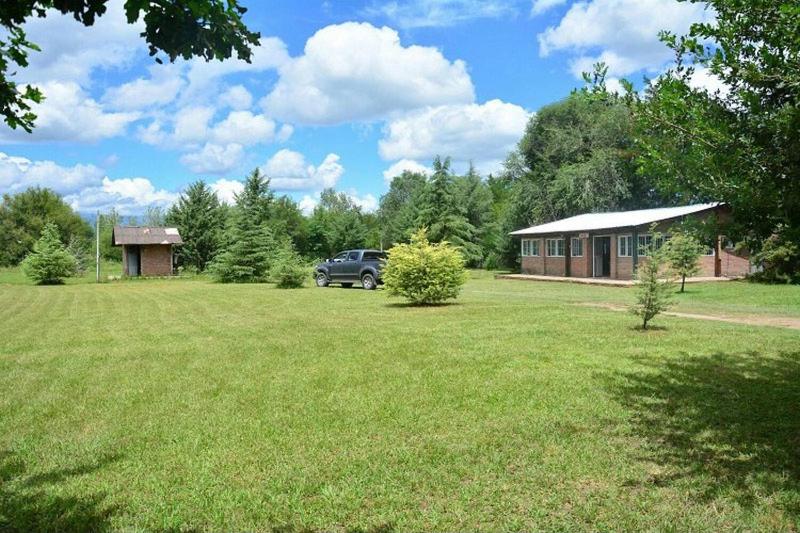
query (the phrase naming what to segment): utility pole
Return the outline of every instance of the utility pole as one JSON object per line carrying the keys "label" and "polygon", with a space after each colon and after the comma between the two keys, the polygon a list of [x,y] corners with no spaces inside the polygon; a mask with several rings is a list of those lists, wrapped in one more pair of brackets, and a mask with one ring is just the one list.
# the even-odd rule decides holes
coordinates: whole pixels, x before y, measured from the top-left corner
{"label": "utility pole", "polygon": [[99,283],[100,281],[100,219],[100,213],[98,209],[96,216],[96,282]]}

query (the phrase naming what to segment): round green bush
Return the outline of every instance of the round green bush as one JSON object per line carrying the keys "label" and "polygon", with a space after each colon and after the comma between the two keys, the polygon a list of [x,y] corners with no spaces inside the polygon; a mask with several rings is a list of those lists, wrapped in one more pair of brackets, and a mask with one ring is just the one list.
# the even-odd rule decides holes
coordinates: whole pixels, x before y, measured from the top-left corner
{"label": "round green bush", "polygon": [[389,250],[387,263],[382,275],[389,296],[400,296],[415,304],[437,304],[457,297],[467,278],[463,256],[457,249],[446,242],[433,244],[428,241],[425,229],[420,229],[412,237],[410,243],[397,245]]}

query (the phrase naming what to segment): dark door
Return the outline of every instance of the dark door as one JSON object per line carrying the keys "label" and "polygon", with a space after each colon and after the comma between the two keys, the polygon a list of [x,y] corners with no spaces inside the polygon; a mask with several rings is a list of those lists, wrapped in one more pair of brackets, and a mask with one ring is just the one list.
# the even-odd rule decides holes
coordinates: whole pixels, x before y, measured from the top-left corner
{"label": "dark door", "polygon": [[126,246],[127,259],[126,257],[128,276],[139,276],[141,264],[140,263],[140,251],[139,246]]}
{"label": "dark door", "polygon": [[334,257],[330,266],[329,267],[329,275],[332,281],[333,280],[341,279],[343,275],[345,262],[349,253],[343,252]]}
{"label": "dark door", "polygon": [[351,279],[358,279],[360,266],[361,266],[360,258],[361,252],[359,251],[351,251],[348,255],[346,260],[343,265],[343,278]]}
{"label": "dark door", "polygon": [[605,237],[594,237],[594,277],[610,277],[611,246],[611,238],[607,236]]}

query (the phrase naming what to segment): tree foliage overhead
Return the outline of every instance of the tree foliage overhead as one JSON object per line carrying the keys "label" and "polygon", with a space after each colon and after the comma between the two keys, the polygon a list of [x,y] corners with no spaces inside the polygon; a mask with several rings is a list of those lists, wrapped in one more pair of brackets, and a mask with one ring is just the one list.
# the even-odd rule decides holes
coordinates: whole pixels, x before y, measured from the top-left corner
{"label": "tree foliage overhead", "polygon": [[[261,34],[248,30],[241,18],[247,10],[236,0],[126,0],[124,4],[125,15],[129,24],[143,20],[145,28],[141,35],[147,43],[151,57],[162,53],[172,62],[179,58],[201,57],[208,61],[228,59],[235,53],[238,58],[250,62],[252,55],[252,47],[258,45]],[[41,50],[36,44],[27,40],[23,24],[32,17],[54,16],[53,10],[69,15],[86,26],[92,26],[97,18],[105,14],[109,0],[3,0],[0,4],[0,23],[7,36],[0,43],[0,113],[11,128],[20,127],[29,132],[33,130],[35,117],[30,104],[40,102],[44,96],[38,89],[30,85],[20,88],[12,78],[15,72],[28,66],[28,53]],[[163,61],[160,57],[156,57],[157,63]]]}
{"label": "tree foliage overhead", "polygon": [[309,220],[309,234],[310,252],[319,258],[331,257],[340,251],[353,248],[374,247],[380,245],[371,237],[370,224],[377,222],[374,218],[365,216],[360,207],[346,194],[329,188],[322,191],[319,204],[315,208]]}
{"label": "tree foliage overhead", "polygon": [[92,238],[92,230],[88,223],[84,220],[67,205],[59,195],[49,189],[34,187],[14,195],[4,194],[0,208],[0,266],[16,266],[33,248],[34,243],[38,240],[47,222],[56,224],[61,243],[68,243],[73,236],[83,239]]}
{"label": "tree foliage overhead", "polygon": [[[731,205],[734,219],[727,231],[737,240],[745,240],[751,250],[758,252],[765,243],[788,247],[800,241],[800,38],[800,4],[793,0],[710,0],[703,2],[716,12],[715,22],[694,24],[686,37],[663,33],[662,40],[676,52],[676,66],[649,84],[643,97],[631,91],[629,97],[640,128],[641,167],[643,171],[657,178],[659,187],[681,202],[704,201],[723,201]],[[694,82],[699,68],[707,69],[719,83],[716,88],[703,87]],[[800,270],[800,256],[781,263],[790,270]]]}

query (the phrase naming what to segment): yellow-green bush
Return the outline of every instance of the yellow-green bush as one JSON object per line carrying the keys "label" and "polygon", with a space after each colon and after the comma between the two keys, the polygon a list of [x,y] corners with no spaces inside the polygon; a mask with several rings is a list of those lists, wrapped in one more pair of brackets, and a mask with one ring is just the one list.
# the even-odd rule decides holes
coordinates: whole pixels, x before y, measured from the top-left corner
{"label": "yellow-green bush", "polygon": [[432,244],[427,239],[425,229],[420,229],[412,237],[410,243],[397,245],[389,250],[389,257],[382,276],[386,289],[390,296],[401,296],[416,304],[433,304],[456,298],[467,278],[463,257],[458,250],[446,242]]}

